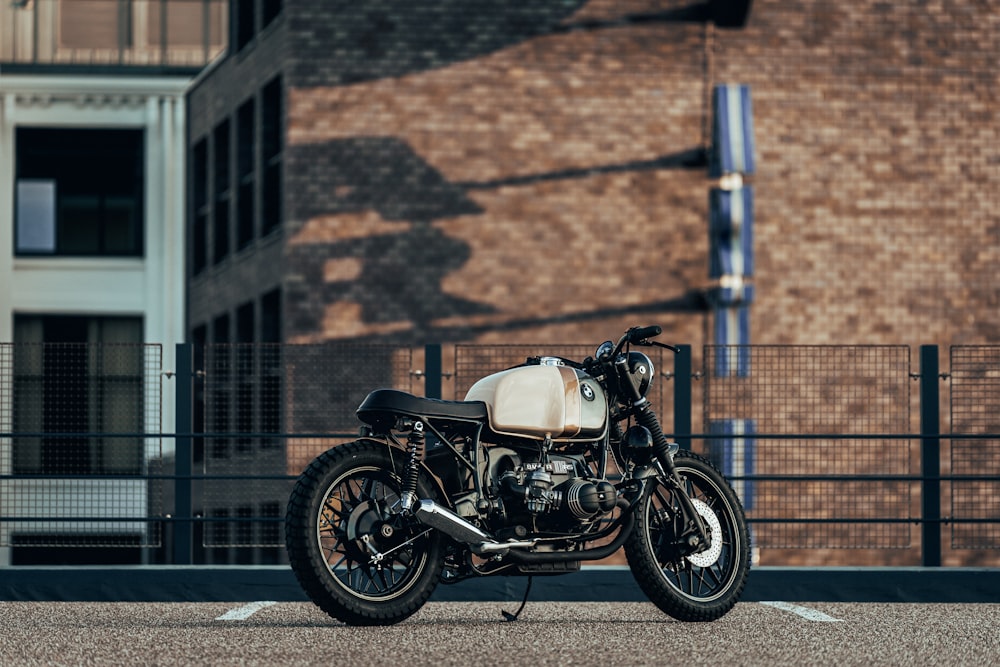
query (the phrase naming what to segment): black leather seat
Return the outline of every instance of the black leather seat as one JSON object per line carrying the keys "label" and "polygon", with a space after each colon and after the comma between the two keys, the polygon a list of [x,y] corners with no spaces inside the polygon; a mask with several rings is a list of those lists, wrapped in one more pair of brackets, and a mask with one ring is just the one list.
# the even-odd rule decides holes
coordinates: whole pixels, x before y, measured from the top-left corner
{"label": "black leather seat", "polygon": [[380,420],[377,416],[389,413],[402,414],[410,417],[473,420],[485,420],[487,416],[486,404],[480,401],[448,401],[415,396],[403,391],[388,389],[380,389],[370,393],[358,408],[357,413],[359,418],[366,423],[373,424]]}

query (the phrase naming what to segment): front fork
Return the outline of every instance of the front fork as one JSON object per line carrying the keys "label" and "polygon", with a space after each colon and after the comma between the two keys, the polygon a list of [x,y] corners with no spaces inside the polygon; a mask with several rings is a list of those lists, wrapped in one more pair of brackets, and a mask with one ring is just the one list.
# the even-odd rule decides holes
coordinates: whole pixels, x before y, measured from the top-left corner
{"label": "front fork", "polygon": [[684,526],[680,534],[675,537],[675,544],[682,557],[703,551],[711,547],[712,537],[703,519],[694,506],[674,463],[674,455],[678,450],[678,445],[667,440],[657,417],[650,403],[643,398],[634,404],[636,421],[650,432],[653,444],[652,463],[659,468],[666,486],[672,491],[672,496],[676,499]]}

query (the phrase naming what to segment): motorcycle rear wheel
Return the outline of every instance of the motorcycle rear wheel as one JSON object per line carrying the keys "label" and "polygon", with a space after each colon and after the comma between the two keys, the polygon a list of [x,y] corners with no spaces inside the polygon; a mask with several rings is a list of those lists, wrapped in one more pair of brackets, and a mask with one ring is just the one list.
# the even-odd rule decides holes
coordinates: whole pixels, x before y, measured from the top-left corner
{"label": "motorcycle rear wheel", "polygon": [[[289,499],[286,516],[286,546],[291,566],[299,582],[311,600],[329,615],[351,625],[390,625],[404,620],[420,609],[436,587],[444,563],[440,533],[421,525],[413,518],[390,510],[401,499],[402,479],[395,469],[401,470],[405,459],[403,454],[391,456],[388,446],[372,440],[360,440],[333,448],[317,457],[300,476]],[[434,486],[423,471],[418,481],[417,493],[420,498],[436,498]]]}
{"label": "motorcycle rear wheel", "polygon": [[686,491],[711,532],[712,546],[703,552],[686,556],[681,555],[675,543],[681,524],[675,492],[660,479],[636,509],[636,529],[625,544],[626,557],[637,583],[655,605],[670,616],[682,621],[700,622],[716,620],[732,609],[742,594],[750,569],[750,542],[742,505],[727,481],[709,461],[691,452],[681,451],[676,455],[674,463]]}

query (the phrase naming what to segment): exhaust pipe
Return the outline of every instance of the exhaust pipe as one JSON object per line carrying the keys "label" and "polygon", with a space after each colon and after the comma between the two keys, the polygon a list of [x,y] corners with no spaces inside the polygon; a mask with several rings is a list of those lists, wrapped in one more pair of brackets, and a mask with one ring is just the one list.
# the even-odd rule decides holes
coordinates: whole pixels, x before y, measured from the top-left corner
{"label": "exhaust pipe", "polygon": [[486,533],[450,510],[428,499],[422,499],[417,502],[414,509],[415,516],[421,523],[439,530],[457,541],[475,546],[498,543]]}

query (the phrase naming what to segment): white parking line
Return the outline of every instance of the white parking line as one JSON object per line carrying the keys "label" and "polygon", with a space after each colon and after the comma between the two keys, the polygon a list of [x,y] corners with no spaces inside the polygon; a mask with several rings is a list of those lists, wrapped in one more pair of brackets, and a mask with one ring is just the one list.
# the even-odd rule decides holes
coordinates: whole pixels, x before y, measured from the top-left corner
{"label": "white parking line", "polygon": [[241,621],[247,619],[258,611],[267,607],[277,604],[275,601],[257,601],[230,610],[214,620],[227,621]]}
{"label": "white parking line", "polygon": [[842,622],[842,619],[838,619],[813,609],[778,601],[762,601],[761,604],[792,613],[811,621],[822,622]]}

